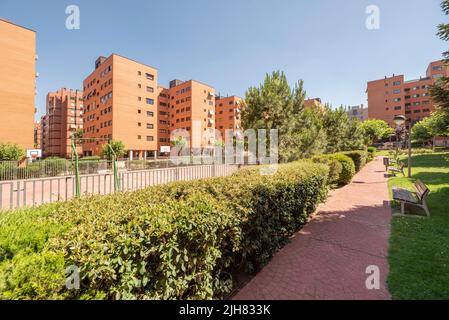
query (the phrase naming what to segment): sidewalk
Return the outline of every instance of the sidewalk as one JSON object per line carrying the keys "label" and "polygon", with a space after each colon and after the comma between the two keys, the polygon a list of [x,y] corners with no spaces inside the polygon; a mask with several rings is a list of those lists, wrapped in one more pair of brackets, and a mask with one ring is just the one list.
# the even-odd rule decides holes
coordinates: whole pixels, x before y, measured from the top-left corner
{"label": "sidewalk", "polygon": [[[246,285],[233,299],[237,300],[256,300],[349,299],[391,299],[386,284],[388,272],[388,241],[390,233],[390,223],[391,213],[385,169],[380,158],[370,163],[355,176],[351,184],[333,192],[327,201],[319,207],[312,220],[292,239],[291,243],[278,252],[269,264]],[[380,268],[380,290],[368,290],[365,283],[368,276],[365,269],[372,264]]]}

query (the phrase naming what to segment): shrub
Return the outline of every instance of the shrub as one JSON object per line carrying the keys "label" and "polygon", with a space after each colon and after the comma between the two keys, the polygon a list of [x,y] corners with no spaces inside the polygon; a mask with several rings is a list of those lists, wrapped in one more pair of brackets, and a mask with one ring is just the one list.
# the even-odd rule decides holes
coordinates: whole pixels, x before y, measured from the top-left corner
{"label": "shrub", "polygon": [[343,154],[332,154],[328,155],[324,155],[330,159],[335,160],[337,160],[342,166],[342,170],[340,176],[338,180],[338,185],[345,185],[350,183],[352,179],[356,172],[355,167],[354,161],[349,157]]}
{"label": "shrub", "polygon": [[321,156],[315,156],[312,160],[313,162],[327,165],[329,167],[329,171],[328,182],[331,185],[337,185],[339,184],[340,176],[342,173],[343,169],[343,165],[336,159],[332,159],[327,156],[323,155],[319,155]]}
{"label": "shrub", "polygon": [[347,156],[351,158],[353,160],[355,167],[356,172],[358,172],[366,165],[367,159],[368,156],[366,151],[349,151],[347,152],[342,152],[342,154]]}
{"label": "shrub", "polygon": [[[233,283],[232,273],[238,270],[256,271],[272,257],[307,220],[318,204],[326,196],[328,171],[327,166],[304,161],[280,166],[278,172],[271,176],[261,176],[257,168],[243,169],[232,176],[157,186],[133,192],[77,199],[68,202],[8,213],[0,217],[0,273],[0,298],[15,299],[44,299],[204,299],[219,298],[232,289]],[[81,289],[74,291],[64,289],[65,268],[70,265],[78,265],[81,279]],[[37,272],[31,275],[29,271],[37,266]]]}
{"label": "shrub", "polygon": [[22,159],[25,155],[24,151],[17,144],[7,143],[0,143],[0,161],[18,161]]}
{"label": "shrub", "polygon": [[370,161],[374,160],[375,155],[377,151],[377,148],[373,147],[369,147],[367,148],[368,156],[367,160]]}

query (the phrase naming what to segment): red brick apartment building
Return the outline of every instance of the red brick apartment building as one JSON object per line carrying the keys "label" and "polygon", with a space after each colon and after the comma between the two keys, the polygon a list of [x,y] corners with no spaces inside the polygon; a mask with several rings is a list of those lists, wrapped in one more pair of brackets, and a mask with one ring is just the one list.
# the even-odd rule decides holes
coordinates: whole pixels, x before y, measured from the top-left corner
{"label": "red brick apartment building", "polygon": [[36,35],[35,31],[19,26],[9,21],[0,18],[0,126],[0,142],[7,142],[16,143],[23,149],[34,149],[34,120],[35,112],[36,72]]}
{"label": "red brick apartment building", "polygon": [[215,129],[221,133],[221,140],[225,142],[225,130],[229,129],[233,130],[234,134],[237,130],[243,129],[241,127],[241,113],[243,105],[243,99],[237,96],[231,96],[227,97],[217,96],[215,102],[215,110],[216,120]]}
{"label": "red brick apartment building", "polygon": [[368,115],[370,119],[378,119],[386,121],[390,126],[394,127],[393,118],[397,115],[404,115],[413,122],[419,121],[428,116],[436,109],[430,97],[429,88],[439,78],[449,76],[449,67],[444,65],[443,61],[439,60],[429,64],[425,77],[409,81],[405,81],[404,75],[395,75],[378,80],[368,82],[367,90],[368,100]]}
{"label": "red brick apartment building", "polygon": [[[46,114],[41,118],[42,136],[42,153],[44,157],[54,156],[70,158],[72,153],[71,140],[72,135],[79,129],[83,129],[83,95],[82,91],[62,88],[54,92],[47,93],[46,104]],[[78,145],[77,153],[82,155],[82,148]]]}
{"label": "red brick apartment building", "polygon": [[146,159],[157,155],[158,147],[158,136],[157,132],[158,118],[158,87],[157,83],[158,75],[157,69],[113,53],[109,58],[100,57],[96,60],[95,69],[83,82],[84,90],[84,138],[92,138],[83,144],[83,155],[100,155],[103,145],[110,139],[119,140],[123,142],[127,151],[129,159]]}
{"label": "red brick apartment building", "polygon": [[161,88],[159,98],[159,116],[163,117],[159,123],[159,142],[160,146],[170,146],[170,134],[177,130],[184,130],[189,136],[189,144],[192,150],[198,150],[204,148],[213,148],[215,140],[214,138],[215,120],[215,89],[209,85],[193,80],[185,81],[171,80],[168,88]]}
{"label": "red brick apartment building", "polygon": [[41,140],[42,134],[41,123],[40,121],[34,123],[34,146],[36,149],[40,149],[42,148],[41,145],[42,145]]}

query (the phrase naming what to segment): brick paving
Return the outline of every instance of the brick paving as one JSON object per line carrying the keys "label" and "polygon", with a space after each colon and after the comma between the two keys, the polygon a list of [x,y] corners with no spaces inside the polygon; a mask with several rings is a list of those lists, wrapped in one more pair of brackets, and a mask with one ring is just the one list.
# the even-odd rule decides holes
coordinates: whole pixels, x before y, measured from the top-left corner
{"label": "brick paving", "polygon": [[[387,260],[391,213],[387,181],[381,157],[370,163],[355,176],[352,183],[340,189],[333,191],[327,201],[319,207],[309,223],[293,237],[291,242],[279,252],[275,256],[270,263],[234,296],[235,300],[348,300],[373,300],[380,299],[385,300],[391,298],[387,288],[386,281],[389,269]],[[370,290],[366,289],[366,268],[372,265],[378,266],[380,270],[380,290]]]}

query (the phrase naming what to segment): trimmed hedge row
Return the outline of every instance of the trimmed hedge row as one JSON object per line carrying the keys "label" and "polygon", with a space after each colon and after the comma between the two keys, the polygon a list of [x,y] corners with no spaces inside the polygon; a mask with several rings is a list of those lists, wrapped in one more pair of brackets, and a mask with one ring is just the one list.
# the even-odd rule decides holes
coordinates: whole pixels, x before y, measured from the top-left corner
{"label": "trimmed hedge row", "polygon": [[313,160],[314,162],[323,163],[327,164],[330,168],[328,181],[330,182],[330,185],[336,185],[340,186],[345,185],[350,183],[352,179],[356,172],[354,162],[351,158],[341,153],[335,154],[326,154],[314,157]]}
{"label": "trimmed hedge row", "polygon": [[[232,274],[237,271],[255,272],[268,262],[275,252],[289,241],[289,237],[303,225],[319,203],[326,198],[329,170],[327,166],[306,161],[279,166],[277,173],[271,176],[260,176],[258,168],[244,169],[229,177],[177,183],[150,188],[130,193],[121,193],[102,197],[96,196],[38,208],[5,213],[0,216],[0,298],[9,299],[203,299],[219,298],[230,291],[234,284]],[[65,289],[66,266],[78,266],[81,282],[80,290]]]}
{"label": "trimmed hedge row", "polygon": [[347,152],[342,152],[342,154],[347,156],[351,158],[353,160],[355,167],[356,172],[358,172],[366,165],[367,161],[368,155],[366,151],[349,151]]}

